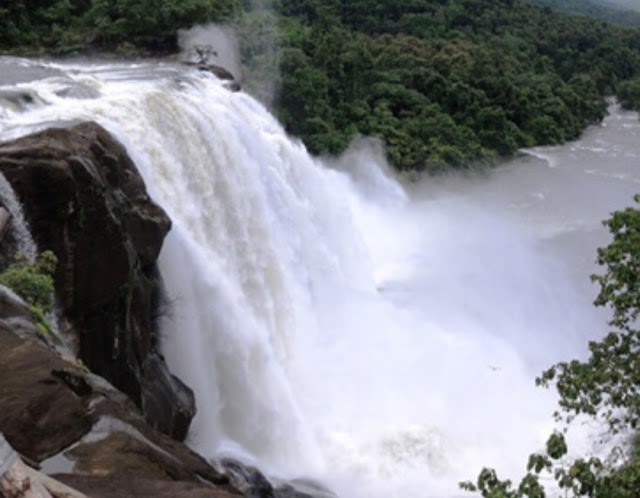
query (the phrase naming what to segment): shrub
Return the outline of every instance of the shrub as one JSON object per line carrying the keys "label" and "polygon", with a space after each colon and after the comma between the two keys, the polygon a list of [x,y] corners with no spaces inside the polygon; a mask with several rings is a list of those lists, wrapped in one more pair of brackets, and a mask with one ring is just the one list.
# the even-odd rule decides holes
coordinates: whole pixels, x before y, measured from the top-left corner
{"label": "shrub", "polygon": [[15,292],[33,307],[39,308],[45,312],[51,309],[53,302],[53,297],[54,287],[53,276],[57,263],[57,257],[50,251],[43,251],[34,262],[30,262],[22,255],[18,255],[15,262],[12,264],[0,274],[0,283],[10,288]]}

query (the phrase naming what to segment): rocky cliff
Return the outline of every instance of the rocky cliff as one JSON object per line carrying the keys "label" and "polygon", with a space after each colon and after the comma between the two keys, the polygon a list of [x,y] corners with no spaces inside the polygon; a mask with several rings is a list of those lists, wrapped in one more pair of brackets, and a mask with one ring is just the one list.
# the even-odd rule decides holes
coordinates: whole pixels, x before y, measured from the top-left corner
{"label": "rocky cliff", "polygon": [[257,469],[227,458],[213,466],[182,443],[196,409],[192,391],[170,373],[160,353],[159,337],[154,325],[162,290],[155,262],[171,223],[163,210],[149,198],[143,181],[125,149],[105,130],[93,122],[51,129],[0,145],[0,169],[18,196],[40,251],[52,250],[58,258],[55,280],[59,320],[65,341],[76,344],[77,354],[45,339],[29,306],[6,287],[0,288],[0,431],[28,464],[89,496],[101,498],[149,497],[226,498],[242,495],[252,498],[336,498],[333,494],[314,483],[303,480],[273,485]]}
{"label": "rocky cliff", "polygon": [[140,415],[127,396],[117,390],[103,379],[37,339],[36,326],[26,305],[21,305],[0,286],[0,407],[0,431],[29,464],[91,496],[128,497],[136,496],[229,498],[241,494],[229,483],[229,479],[184,445],[150,427]]}
{"label": "rocky cliff", "polygon": [[165,236],[170,228],[170,221],[162,209],[149,198],[143,181],[125,150],[109,133],[95,123],[84,123],[66,128],[52,129],[0,145],[0,168],[21,201],[34,238],[40,250],[53,250],[59,262],[55,276],[55,285],[61,317],[61,327],[66,337],[77,342],[78,357],[93,372],[103,377],[132,398],[151,425],[177,439],[184,439],[195,410],[193,395],[189,388],[169,373],[159,352],[153,317],[160,290],[155,263]]}

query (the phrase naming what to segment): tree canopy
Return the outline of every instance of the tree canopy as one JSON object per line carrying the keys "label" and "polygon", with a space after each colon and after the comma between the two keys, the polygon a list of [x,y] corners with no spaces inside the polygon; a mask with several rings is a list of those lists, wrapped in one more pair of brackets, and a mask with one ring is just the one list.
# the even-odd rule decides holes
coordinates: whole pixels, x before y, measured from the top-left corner
{"label": "tree canopy", "polygon": [[[280,66],[273,107],[289,132],[302,138],[313,153],[338,153],[358,134],[378,136],[385,141],[390,162],[398,168],[432,171],[490,164],[515,152],[518,148],[544,144],[554,144],[577,138],[587,125],[600,122],[606,113],[605,95],[615,94],[624,82],[637,76],[640,69],[640,31],[610,25],[584,16],[567,16],[517,0],[356,0],[279,0],[278,58]],[[253,52],[243,54],[248,62],[260,55]]]}

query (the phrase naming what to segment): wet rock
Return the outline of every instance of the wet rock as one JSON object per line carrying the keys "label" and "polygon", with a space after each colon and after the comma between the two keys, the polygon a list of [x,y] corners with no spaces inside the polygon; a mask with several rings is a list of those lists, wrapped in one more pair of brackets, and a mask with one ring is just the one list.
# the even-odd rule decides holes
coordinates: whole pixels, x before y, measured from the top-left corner
{"label": "wet rock", "polygon": [[232,73],[225,68],[214,64],[202,63],[187,61],[183,64],[196,67],[201,71],[209,72],[215,75],[216,77],[224,82],[224,86],[231,91],[237,92],[241,90],[241,84]]}
{"label": "wet rock", "polygon": [[286,484],[279,487],[275,489],[275,496],[278,498],[314,498],[314,495],[310,494],[300,491],[290,484]]}
{"label": "wet rock", "polygon": [[274,486],[258,469],[253,466],[245,464],[237,460],[229,458],[224,458],[219,463],[229,477],[233,485],[238,489],[248,498],[339,498],[334,493],[314,481],[306,479],[296,479],[286,482],[279,483]]}
{"label": "wet rock", "polygon": [[68,86],[59,90],[54,93],[59,96],[64,98],[83,99],[94,99],[100,97],[100,91],[88,85],[83,84],[71,81],[69,81]]}
{"label": "wet rock", "polygon": [[[129,398],[102,379],[60,356],[58,352],[32,337],[23,338],[0,322],[0,431],[14,448],[30,461],[40,465],[42,472],[73,474],[101,478],[93,482],[99,487],[107,487],[111,479],[123,478],[120,494],[107,494],[103,496],[145,496],[127,492],[139,479],[147,479],[147,488],[164,490],[181,489],[210,493],[196,496],[224,497],[239,494],[228,478],[183,444],[159,432],[147,424]],[[181,485],[163,484],[172,481],[181,482]]]}
{"label": "wet rock", "polygon": [[32,313],[27,303],[10,289],[4,285],[0,285],[0,319],[5,319],[24,318],[31,319]]}
{"label": "wet rock", "polygon": [[201,70],[210,72],[215,75],[218,79],[230,81],[235,81],[235,78],[233,74],[223,67],[213,64],[202,64],[197,67]]}
{"label": "wet rock", "polygon": [[275,488],[275,498],[338,498],[337,495],[332,492],[321,485],[313,481],[305,479],[295,479],[286,483],[279,485]]}
{"label": "wet rock", "polygon": [[[170,374],[164,362],[156,353],[158,346],[152,316],[160,291],[155,263],[171,221],[149,197],[142,179],[126,151],[106,130],[94,123],[84,123],[67,128],[51,129],[0,145],[0,168],[21,201],[34,238],[41,250],[52,249],[59,261],[55,276],[55,284],[62,315],[63,332],[76,338],[81,359],[92,371],[105,378],[131,397],[153,426],[176,438],[184,438],[189,421],[185,420],[196,412],[191,391]],[[157,406],[175,408],[174,413],[158,413]]]}
{"label": "wet rock", "polygon": [[202,484],[144,479],[128,476],[124,477],[116,476],[103,477],[99,476],[82,476],[66,474],[59,474],[54,477],[62,482],[94,498],[177,498],[238,498],[238,494]]}
{"label": "wet rock", "polygon": [[4,324],[0,324],[0,350],[2,354],[0,361],[0,430],[15,449],[31,460],[40,461],[59,452],[84,436],[92,427],[91,415],[81,399],[62,382],[51,374],[52,370],[70,367],[67,363],[42,344],[20,338]]}
{"label": "wet rock", "polygon": [[203,71],[207,71],[212,73],[219,79],[223,81],[225,88],[231,91],[236,92],[241,90],[241,85],[234,75],[224,68],[223,67],[211,64],[201,65],[200,64],[199,69]]}
{"label": "wet rock", "polygon": [[241,491],[246,498],[275,498],[274,489],[270,482],[266,478],[258,469],[252,466],[246,465],[236,459],[225,458],[219,462],[235,487]]}
{"label": "wet rock", "polygon": [[[148,355],[143,366],[142,388],[143,392],[143,412],[156,414],[152,422],[153,426],[162,432],[172,435],[175,439],[182,440],[186,437],[191,421],[195,415],[195,399],[192,391],[176,377],[169,373],[162,358],[157,354],[153,353]],[[176,396],[180,397],[179,403],[175,403]]]}
{"label": "wet rock", "polygon": [[160,451],[146,440],[134,432],[129,433],[124,431],[128,427],[117,423],[117,419],[105,422],[102,432],[105,437],[96,441],[83,442],[64,452],[64,456],[75,463],[73,469],[75,473],[85,475],[133,475],[137,477],[160,480],[171,480],[184,481],[195,480],[196,475],[168,452]]}
{"label": "wet rock", "polygon": [[36,102],[37,98],[34,93],[24,90],[2,89],[0,92],[0,105],[4,105],[16,111],[21,111]]}

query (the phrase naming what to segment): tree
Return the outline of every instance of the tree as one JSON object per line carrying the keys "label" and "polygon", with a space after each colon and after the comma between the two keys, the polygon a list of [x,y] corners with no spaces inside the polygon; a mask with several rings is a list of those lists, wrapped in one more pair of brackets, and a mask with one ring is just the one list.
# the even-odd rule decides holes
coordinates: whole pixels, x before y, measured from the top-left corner
{"label": "tree", "polygon": [[618,97],[623,109],[636,110],[640,109],[640,78],[635,78],[622,82],[618,88]]}
{"label": "tree", "polygon": [[[545,491],[538,481],[542,472],[551,472],[560,487],[569,491],[568,496],[585,496],[599,498],[628,498],[640,496],[640,446],[637,429],[640,424],[640,324],[637,319],[640,314],[640,208],[636,206],[615,212],[604,222],[613,236],[611,244],[598,250],[597,262],[606,270],[601,274],[591,276],[599,284],[600,290],[594,305],[611,307],[613,317],[608,324],[614,329],[602,339],[589,344],[590,356],[584,361],[575,360],[558,364],[545,371],[537,380],[537,384],[548,387],[553,381],[560,396],[559,407],[556,417],[568,424],[578,415],[586,415],[606,422],[611,434],[635,435],[628,448],[615,448],[624,458],[623,464],[617,467],[605,464],[601,458],[585,457],[569,462],[560,461],[568,452],[563,433],[554,433],[547,442],[546,454],[531,454],[527,467],[527,474],[516,488],[509,480],[500,480],[493,469],[483,469],[475,483],[461,483],[464,489],[478,491],[486,498],[545,498]],[[635,195],[634,201],[640,204],[640,195]]]}

